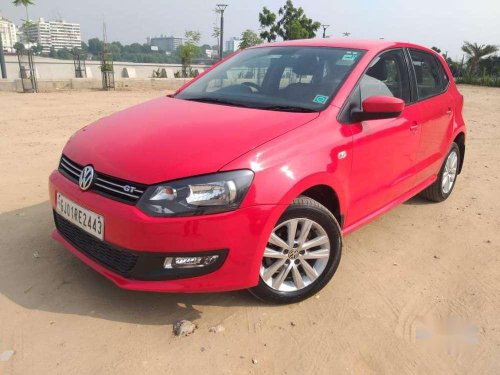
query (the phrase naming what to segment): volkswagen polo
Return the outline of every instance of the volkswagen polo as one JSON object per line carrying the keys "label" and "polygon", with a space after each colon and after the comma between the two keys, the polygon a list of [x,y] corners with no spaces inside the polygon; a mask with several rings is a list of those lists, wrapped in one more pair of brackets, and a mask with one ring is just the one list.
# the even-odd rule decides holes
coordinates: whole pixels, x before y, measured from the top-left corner
{"label": "volkswagen polo", "polygon": [[144,103],[104,118],[76,132],[64,146],[58,169],[50,175],[50,195],[56,227],[52,236],[85,263],[124,289],[162,292],[212,292],[246,289],[267,302],[288,303],[303,300],[322,289],[335,273],[341,257],[342,237],[418,193],[432,201],[443,201],[450,196],[464,160],[466,131],[462,114],[463,100],[441,55],[415,44],[384,41],[356,41],[346,38],[287,41],[246,49],[219,63],[185,85],[174,94]]}

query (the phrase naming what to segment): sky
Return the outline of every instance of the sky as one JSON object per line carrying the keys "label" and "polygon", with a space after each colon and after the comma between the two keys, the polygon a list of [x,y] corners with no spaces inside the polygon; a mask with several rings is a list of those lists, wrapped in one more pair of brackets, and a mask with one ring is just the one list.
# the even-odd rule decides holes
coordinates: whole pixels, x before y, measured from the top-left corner
{"label": "sky", "polygon": [[[307,16],[324,24],[331,25],[326,34],[333,37],[342,37],[342,32],[351,32],[351,38],[369,39],[380,38],[417,43],[429,47],[436,46],[456,60],[462,58],[461,46],[465,40],[482,44],[500,44],[500,0],[351,0],[347,1],[329,0],[294,0],[294,5],[303,7]],[[216,19],[215,6],[220,0],[85,0],[34,0],[35,4],[29,8],[30,18],[60,19],[81,24],[82,38],[84,42],[93,37],[102,37],[102,25],[104,19],[107,26],[108,41],[119,41],[126,44],[136,42],[145,43],[148,36],[165,35],[183,36],[186,30],[199,30],[202,35],[202,44],[217,44],[211,33]],[[226,0],[228,6],[225,13],[225,39],[239,35],[246,29],[259,30],[258,14],[265,5],[275,13],[286,0],[254,0],[248,1]],[[10,0],[0,0],[0,14],[19,25],[25,17],[25,8],[16,8]]]}

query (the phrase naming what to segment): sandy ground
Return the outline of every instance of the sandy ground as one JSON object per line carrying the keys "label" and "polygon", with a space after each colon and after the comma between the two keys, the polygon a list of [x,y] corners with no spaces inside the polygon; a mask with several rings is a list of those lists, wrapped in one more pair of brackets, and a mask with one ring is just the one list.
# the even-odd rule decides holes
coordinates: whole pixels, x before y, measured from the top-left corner
{"label": "sandy ground", "polygon": [[[244,291],[221,294],[195,295],[153,294],[123,291],[84,265],[49,237],[53,226],[47,194],[47,176],[55,168],[64,142],[75,130],[96,119],[120,109],[162,94],[161,92],[74,92],[47,94],[0,94],[0,374],[181,373],[286,373],[290,374],[343,373],[457,373],[500,374],[500,200],[497,195],[500,189],[500,89],[461,87],[466,102],[465,115],[470,129],[465,167],[451,198],[442,204],[430,204],[415,198],[346,238],[342,262],[332,282],[317,297],[293,306],[268,306],[258,303]],[[193,335],[185,338],[172,337],[172,324],[182,318],[192,320],[200,326]],[[220,323],[226,328],[222,333],[210,333],[207,328]],[[439,322],[449,323],[458,319],[458,326],[436,327]],[[453,344],[453,338],[466,344]]]}

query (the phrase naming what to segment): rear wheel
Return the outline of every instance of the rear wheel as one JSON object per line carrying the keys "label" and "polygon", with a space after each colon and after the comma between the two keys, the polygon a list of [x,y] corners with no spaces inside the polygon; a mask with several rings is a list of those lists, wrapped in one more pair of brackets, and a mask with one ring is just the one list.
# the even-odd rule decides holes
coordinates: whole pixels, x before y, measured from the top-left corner
{"label": "rear wheel", "polygon": [[439,202],[446,200],[450,196],[455,184],[458,174],[458,170],[460,163],[460,151],[457,144],[453,143],[449,152],[445,159],[437,179],[434,183],[424,190],[421,195],[430,201]]}
{"label": "rear wheel", "polygon": [[330,211],[313,199],[306,197],[299,197],[292,203],[279,220],[272,232],[265,249],[260,271],[259,284],[250,290],[252,294],[265,301],[277,303],[294,303],[307,298],[316,293],[324,287],[332,277],[336,270],[340,261],[342,243],[341,238],[341,231],[337,221]]}

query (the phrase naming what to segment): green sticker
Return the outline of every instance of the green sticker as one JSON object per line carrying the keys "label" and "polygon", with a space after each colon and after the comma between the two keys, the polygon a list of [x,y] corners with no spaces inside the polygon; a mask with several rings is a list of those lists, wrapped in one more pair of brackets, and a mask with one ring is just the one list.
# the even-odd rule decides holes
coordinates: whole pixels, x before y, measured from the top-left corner
{"label": "green sticker", "polygon": [[354,52],[348,51],[342,58],[343,61],[355,61],[358,56],[357,57],[358,53],[356,52]]}
{"label": "green sticker", "polygon": [[313,100],[314,103],[325,104],[327,101],[329,97],[328,96],[320,95],[316,95],[314,99]]}

